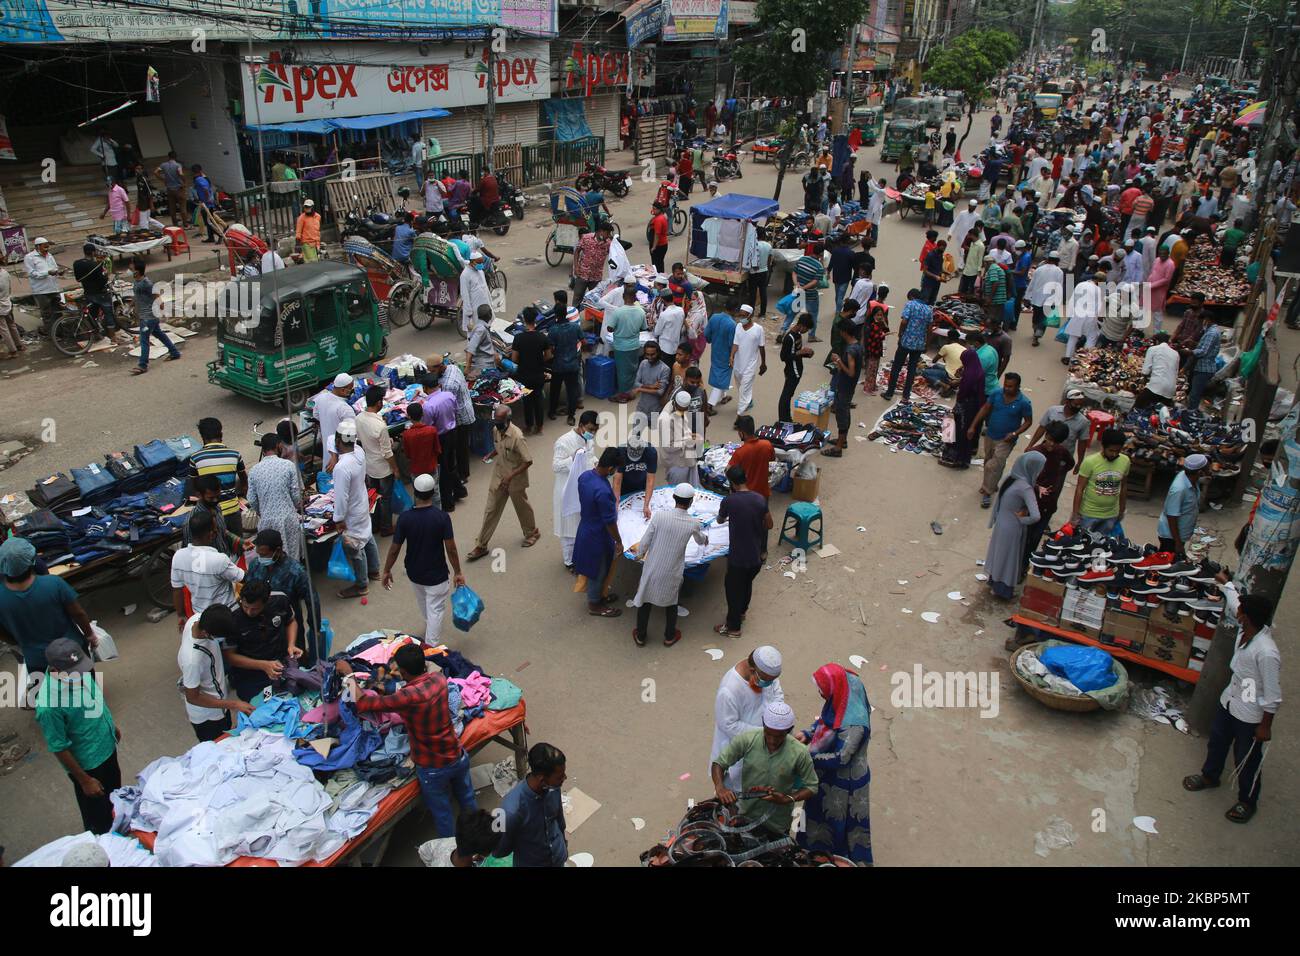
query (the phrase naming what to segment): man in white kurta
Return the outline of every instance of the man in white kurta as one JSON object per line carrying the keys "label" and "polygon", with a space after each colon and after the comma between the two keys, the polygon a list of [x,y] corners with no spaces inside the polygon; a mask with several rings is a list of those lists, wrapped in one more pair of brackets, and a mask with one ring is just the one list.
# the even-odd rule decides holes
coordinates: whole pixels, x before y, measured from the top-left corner
{"label": "man in white kurta", "polygon": [[461,272],[459,281],[462,311],[462,330],[467,332],[475,324],[479,305],[491,305],[490,295],[484,272],[474,263],[484,261],[479,253],[479,258],[468,263]]}
{"label": "man in white kurta", "polygon": [[[587,451],[590,442],[586,435],[594,436],[597,429],[597,414],[593,411],[584,411],[576,427],[565,432],[556,440],[553,451],[554,488],[553,493],[553,522],[554,534],[561,539],[563,561],[567,569],[572,566],[574,542],[580,517],[576,509],[572,515],[565,515],[564,499],[566,487],[572,478],[576,489],[576,478],[589,467]],[[575,460],[579,452],[583,452],[581,465]],[[573,474],[575,467],[579,469],[578,474]]]}
{"label": "man in white kurta", "polygon": [[[762,711],[766,704],[785,700],[779,677],[782,670],[782,658],[776,647],[765,645],[757,648],[745,659],[726,672],[720,682],[715,699],[715,723],[710,764],[734,737],[743,732],[762,727]],[[734,791],[740,789],[740,764],[729,769],[726,778],[727,786]]]}
{"label": "man in white kurta", "polygon": [[[1099,317],[1103,307],[1103,294],[1092,276],[1075,286],[1068,308],[1068,319],[1064,331],[1068,338],[1066,355],[1063,361],[1067,363],[1075,354],[1080,338],[1084,339],[1087,347],[1092,348],[1096,346],[1100,331]],[[1102,274],[1098,273],[1095,278],[1104,281]]]}
{"label": "man in white kurta", "polygon": [[640,583],[633,601],[638,610],[634,638],[639,645],[644,645],[652,605],[666,609],[664,646],[671,646],[680,640],[680,631],[676,629],[678,596],[684,574],[686,550],[691,540],[703,546],[709,542],[700,520],[688,514],[694,495],[694,488],[685,482],[673,487],[674,508],[653,512],[642,538],[635,547],[638,562],[643,565]]}
{"label": "man in white kurta", "polygon": [[745,304],[740,306],[742,320],[735,330],[731,354],[733,373],[739,392],[737,415],[746,414],[753,406],[753,391],[757,376],[766,372],[765,353],[765,339],[763,327],[754,322],[752,305]]}
{"label": "man in white kurta", "polygon": [[963,246],[966,238],[970,231],[979,221],[979,216],[977,212],[977,201],[973,199],[968,201],[968,208],[956,215],[948,231],[948,249],[954,251],[959,269],[964,266],[964,255]]}

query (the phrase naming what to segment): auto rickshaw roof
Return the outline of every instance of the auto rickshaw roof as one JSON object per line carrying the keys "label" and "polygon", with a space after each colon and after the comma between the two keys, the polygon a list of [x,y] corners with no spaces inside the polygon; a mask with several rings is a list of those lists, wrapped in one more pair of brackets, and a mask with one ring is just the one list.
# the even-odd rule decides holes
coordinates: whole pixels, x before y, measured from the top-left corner
{"label": "auto rickshaw roof", "polygon": [[263,275],[254,280],[259,283],[259,294],[264,305],[269,302],[277,306],[288,300],[308,295],[359,280],[366,280],[366,271],[357,265],[341,261],[319,260],[292,266]]}

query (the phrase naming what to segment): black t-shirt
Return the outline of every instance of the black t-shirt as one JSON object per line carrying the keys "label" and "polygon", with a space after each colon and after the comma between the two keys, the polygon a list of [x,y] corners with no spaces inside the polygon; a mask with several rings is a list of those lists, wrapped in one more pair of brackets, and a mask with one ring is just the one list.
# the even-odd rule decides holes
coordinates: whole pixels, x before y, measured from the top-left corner
{"label": "black t-shirt", "polygon": [[278,660],[287,656],[288,645],[286,631],[288,624],[294,617],[287,598],[281,594],[273,593],[267,601],[261,615],[255,618],[248,616],[241,606],[233,612],[236,634],[231,648],[241,655],[258,660]]}
{"label": "black t-shirt", "polygon": [[108,278],[105,263],[87,258],[82,258],[75,261],[73,265],[73,271],[75,279],[82,284],[84,292],[89,295],[102,295],[108,293]]}
{"label": "black t-shirt", "polygon": [[851,248],[843,245],[833,248],[830,255],[830,269],[833,282],[838,285],[851,282],[854,275],[854,266],[855,254]]}
{"label": "black t-shirt", "polygon": [[618,469],[622,477],[620,494],[625,495],[645,491],[647,474],[657,474],[657,450],[652,446],[646,446],[639,460],[633,461],[627,457],[627,448],[623,449],[623,459]]}
{"label": "black t-shirt", "polygon": [[444,550],[444,542],[454,538],[451,517],[436,506],[412,508],[401,514],[396,522],[393,538],[394,545],[406,545],[404,562],[408,579],[413,583],[425,586],[435,586],[448,581],[449,573]]}
{"label": "black t-shirt", "polygon": [[861,374],[863,366],[863,349],[860,343],[855,342],[840,351],[841,360],[847,365],[851,365],[855,373],[850,377],[836,367],[833,377],[833,386],[837,396],[851,396]]}
{"label": "black t-shirt", "polygon": [[730,494],[722,500],[719,512],[719,522],[725,521],[729,529],[730,540],[728,562],[740,568],[752,568],[761,565],[763,552],[767,536],[764,517],[768,512],[767,500],[758,492],[747,490]]}
{"label": "black t-shirt", "polygon": [[517,379],[528,386],[539,385],[544,381],[545,373],[544,353],[550,348],[550,341],[545,334],[535,331],[525,331],[515,336],[511,348],[518,353],[518,368]]}
{"label": "black t-shirt", "polygon": [[870,276],[874,271],[876,265],[874,257],[869,253],[865,251],[859,251],[854,256],[854,267],[855,271],[861,264],[867,266],[867,275]]}
{"label": "black t-shirt", "polygon": [[802,335],[792,328],[782,336],[780,346],[780,357],[785,366],[786,373],[800,378],[803,373],[803,357],[800,353],[803,347]]}

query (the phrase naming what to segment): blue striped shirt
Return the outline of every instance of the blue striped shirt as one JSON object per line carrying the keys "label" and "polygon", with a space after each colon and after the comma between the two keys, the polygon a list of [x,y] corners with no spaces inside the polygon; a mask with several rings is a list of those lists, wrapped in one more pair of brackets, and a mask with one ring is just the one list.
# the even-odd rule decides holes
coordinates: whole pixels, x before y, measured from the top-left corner
{"label": "blue striped shirt", "polygon": [[1217,371],[1217,359],[1221,345],[1221,328],[1212,321],[1203,333],[1199,343],[1193,354],[1195,362],[1193,371],[1197,373],[1213,373]]}

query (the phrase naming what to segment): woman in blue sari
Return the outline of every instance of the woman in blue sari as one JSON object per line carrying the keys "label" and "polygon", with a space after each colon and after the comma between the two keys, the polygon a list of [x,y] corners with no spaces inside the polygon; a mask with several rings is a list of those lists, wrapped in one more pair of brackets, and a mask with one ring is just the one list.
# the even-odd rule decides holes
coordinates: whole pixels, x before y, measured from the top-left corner
{"label": "woman in blue sari", "polygon": [[857,674],[833,663],[816,670],[813,678],[819,693],[826,702],[821,715],[809,730],[798,737],[808,745],[819,781],[817,794],[805,804],[806,827],[799,835],[799,844],[808,850],[833,853],[865,865],[873,865],[870,830],[868,745],[870,736],[870,707],[864,687]]}

